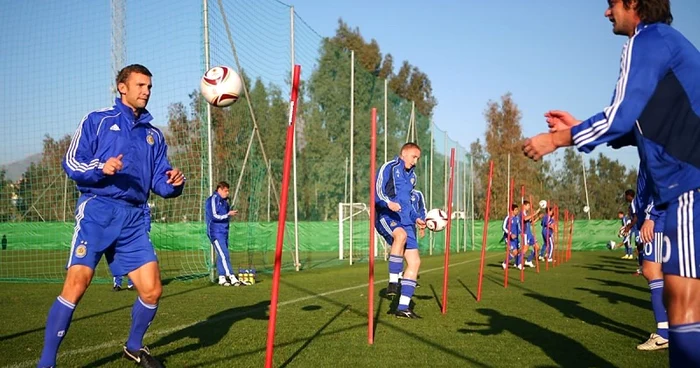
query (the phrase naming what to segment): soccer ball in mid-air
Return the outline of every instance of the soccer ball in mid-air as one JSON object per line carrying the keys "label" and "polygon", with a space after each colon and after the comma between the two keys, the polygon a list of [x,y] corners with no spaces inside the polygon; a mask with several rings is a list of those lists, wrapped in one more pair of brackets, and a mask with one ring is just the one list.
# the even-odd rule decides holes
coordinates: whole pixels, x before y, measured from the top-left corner
{"label": "soccer ball in mid-air", "polygon": [[545,209],[547,206],[547,202],[546,200],[542,200],[539,202],[539,206],[541,209]]}
{"label": "soccer ball in mid-air", "polygon": [[589,206],[585,206],[584,205],[583,210],[584,213],[588,213],[590,211],[590,207]]}
{"label": "soccer ball in mid-air", "polygon": [[238,100],[242,87],[242,81],[239,75],[231,68],[227,66],[215,66],[207,71],[201,79],[200,86],[200,92],[207,102],[216,107],[226,107],[231,105]]}
{"label": "soccer ball in mid-air", "polygon": [[431,210],[426,214],[426,218],[425,220],[427,228],[432,231],[437,232],[442,231],[446,226],[448,221],[448,217],[446,213],[440,209],[436,208]]}

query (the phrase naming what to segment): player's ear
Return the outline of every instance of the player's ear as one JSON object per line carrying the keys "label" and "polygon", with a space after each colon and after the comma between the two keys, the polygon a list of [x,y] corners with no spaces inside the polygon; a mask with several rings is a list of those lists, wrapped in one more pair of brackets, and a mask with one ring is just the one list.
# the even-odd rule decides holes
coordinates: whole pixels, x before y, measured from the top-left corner
{"label": "player's ear", "polygon": [[126,94],[127,90],[127,87],[125,83],[121,82],[117,84],[117,90],[118,90],[120,94]]}

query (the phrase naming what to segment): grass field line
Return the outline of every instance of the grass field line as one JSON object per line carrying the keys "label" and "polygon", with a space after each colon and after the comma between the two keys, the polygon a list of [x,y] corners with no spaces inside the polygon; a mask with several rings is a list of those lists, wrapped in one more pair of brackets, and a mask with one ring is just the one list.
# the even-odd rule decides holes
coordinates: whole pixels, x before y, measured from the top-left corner
{"label": "grass field line", "polygon": [[[220,321],[253,313],[264,307],[248,310],[239,313],[223,316],[218,318],[201,320],[165,329],[148,332],[146,337],[164,335],[169,334],[199,324],[215,323]],[[124,339],[120,339],[107,342],[100,344],[67,351],[58,354],[58,358],[82,354],[112,347],[120,347],[124,344]],[[344,288],[293,299],[278,303],[278,308],[284,306],[308,300],[362,288],[370,286],[368,282],[363,284]],[[21,368],[34,366],[37,362],[38,358],[6,366],[6,368]],[[448,267],[457,266],[478,261],[481,259],[477,258],[450,264]],[[436,268],[420,271],[421,274],[442,270],[445,266],[441,266]],[[374,282],[376,284],[388,282],[388,279],[381,279]],[[486,259],[502,255],[500,253],[485,257]]]}

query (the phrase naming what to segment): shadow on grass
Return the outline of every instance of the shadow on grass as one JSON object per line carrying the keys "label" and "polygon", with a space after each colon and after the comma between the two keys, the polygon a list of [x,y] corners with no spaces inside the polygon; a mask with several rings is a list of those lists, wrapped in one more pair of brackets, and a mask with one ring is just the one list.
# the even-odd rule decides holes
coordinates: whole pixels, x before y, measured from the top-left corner
{"label": "shadow on grass", "polygon": [[564,335],[545,328],[518,317],[505,315],[493,309],[478,308],[477,312],[490,318],[487,323],[466,322],[467,326],[482,327],[487,329],[472,329],[462,328],[457,331],[464,334],[477,333],[486,336],[495,335],[508,332],[531,344],[536,345],[559,366],[568,367],[614,367],[614,365],[590,351],[580,343]]}
{"label": "shadow on grass", "polygon": [[580,302],[571,300],[531,293],[526,293],[523,295],[540,301],[544,304],[558,310],[564,317],[574,319],[580,320],[588,324],[600,327],[611,332],[641,340],[648,336],[648,332],[632,326],[613,320],[598,313],[581,306]]}
{"label": "shadow on grass", "polygon": [[[71,322],[72,323],[97,317],[115,312],[126,309],[131,309],[133,306],[133,304],[129,304],[124,306],[110,309],[95,313],[82,317],[78,318],[74,318]],[[0,341],[8,340],[23,336],[29,334],[44,331],[46,327],[41,327],[30,330],[27,330],[19,332],[4,336],[0,336]],[[198,287],[184,290],[176,293],[162,295],[161,300],[180,295],[196,291],[212,286],[213,285],[205,285]],[[133,291],[135,301],[137,294]],[[45,310],[48,314],[49,309]],[[91,286],[94,288],[95,286]]]}
{"label": "shadow on grass", "polygon": [[457,280],[462,286],[474,299],[475,301],[477,298],[475,294],[474,294],[462,280],[458,278]]}
{"label": "shadow on grass", "polygon": [[606,279],[593,278],[589,277],[587,280],[597,281],[601,283],[605,286],[614,287],[619,287],[628,288],[632,290],[641,292],[646,293],[650,291],[648,287],[643,287],[627,283],[614,280]]}
{"label": "shadow on grass", "polygon": [[442,310],[442,304],[432,284],[430,284],[430,288],[432,292],[434,298],[439,310]]}
{"label": "shadow on grass", "polygon": [[305,341],[303,345],[292,354],[286,361],[282,363],[280,367],[285,367],[291,363],[295,358],[313,342],[313,340],[320,336],[325,329],[329,326],[343,313],[350,307],[345,305],[328,321],[309,338]]}
{"label": "shadow on grass", "polygon": [[[408,338],[411,338],[424,344],[440,352],[460,359],[466,362],[467,366],[482,367],[489,367],[489,366],[477,360],[458,351],[441,345],[407,329],[379,320],[377,320],[378,324],[381,324],[383,328],[391,329],[399,332],[403,334]],[[343,304],[326,296],[292,283],[281,281],[287,286],[314,296],[321,300],[339,306],[343,306],[346,304]],[[352,307],[347,310],[358,316],[366,317],[368,311],[364,310],[358,310]],[[225,361],[233,358],[236,356],[229,356],[216,361]],[[258,352],[258,350],[247,353],[249,354],[253,354]],[[398,298],[394,298],[395,302]],[[363,325],[366,326],[366,321]]]}
{"label": "shadow on grass", "polygon": [[[252,305],[232,308],[210,315],[207,319],[171,333],[162,337],[150,347],[155,348],[167,345],[181,340],[196,339],[197,341],[170,351],[164,354],[156,354],[154,351],[154,356],[165,364],[168,357],[187,352],[194,351],[217,344],[229,333],[231,328],[236,322],[249,318],[256,320],[268,320],[267,311],[271,301],[267,300]],[[103,358],[89,364],[87,366],[100,366],[119,359],[123,356],[120,352]]]}
{"label": "shadow on grass", "polygon": [[615,266],[596,264],[589,264],[587,265],[575,265],[574,267],[587,269],[593,271],[612,273],[623,275],[634,275],[633,268],[624,269],[620,269],[624,266],[613,268],[609,268]]}
{"label": "shadow on grass", "polygon": [[640,308],[646,310],[651,310],[651,300],[645,300],[613,292],[606,291],[602,290],[596,290],[587,288],[577,287],[576,290],[587,291],[602,298],[607,299],[608,303],[613,304],[617,304],[623,302]]}

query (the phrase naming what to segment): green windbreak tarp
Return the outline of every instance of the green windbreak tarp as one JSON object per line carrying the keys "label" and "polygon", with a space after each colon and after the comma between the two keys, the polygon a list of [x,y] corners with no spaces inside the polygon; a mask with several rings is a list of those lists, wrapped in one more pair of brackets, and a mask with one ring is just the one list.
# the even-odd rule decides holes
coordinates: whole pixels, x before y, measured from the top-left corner
{"label": "green windbreak tarp", "polygon": [[[34,223],[0,223],[0,235],[6,235],[8,250],[32,249],[39,250],[58,250],[70,248],[75,224],[66,223],[32,222]],[[156,223],[152,225],[151,238],[157,250],[191,250],[208,248],[210,242],[206,239],[204,223]],[[232,222],[228,246],[235,251],[265,251],[274,249],[278,224],[272,222],[246,223]],[[616,236],[620,223],[613,220],[577,220],[574,225],[573,250],[590,250],[603,249],[610,240],[620,241]],[[337,251],[339,242],[338,222],[334,221],[325,222],[299,222],[299,249],[309,252],[322,252]],[[451,238],[452,250],[456,249],[457,245],[468,250],[481,248],[483,223],[478,221],[474,223],[474,236],[472,236],[472,222],[455,221]],[[487,250],[495,250],[504,248],[505,244],[501,242],[502,232],[502,221],[489,221]],[[360,248],[366,247],[368,243],[367,236],[369,227],[367,221],[358,221],[353,224],[354,243]],[[433,234],[433,251],[442,253],[445,231]],[[286,225],[286,244],[293,242],[293,222]],[[422,251],[426,251],[430,246],[429,236],[419,239]],[[541,231],[538,225],[534,233],[541,245]]]}

